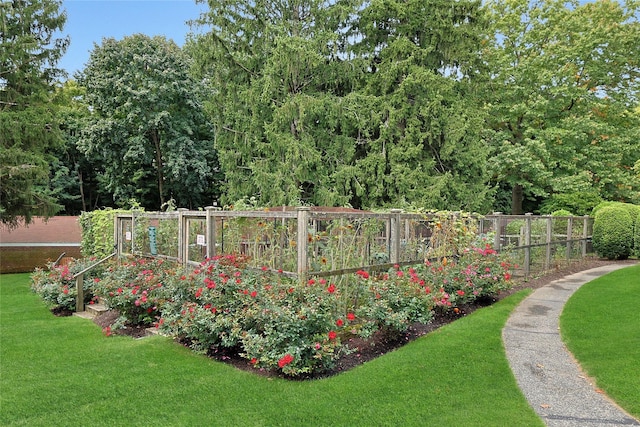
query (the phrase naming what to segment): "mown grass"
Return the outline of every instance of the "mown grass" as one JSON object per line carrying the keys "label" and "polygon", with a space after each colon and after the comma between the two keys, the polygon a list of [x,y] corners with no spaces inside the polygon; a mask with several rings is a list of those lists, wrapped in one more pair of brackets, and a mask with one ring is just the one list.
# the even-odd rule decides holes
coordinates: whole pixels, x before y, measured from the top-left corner
{"label": "mown grass", "polygon": [[501,330],[511,311],[529,292],[523,291],[413,342],[398,350],[337,376],[320,380],[300,382],[263,378],[197,355],[163,337],[134,340],[128,337],[105,337],[93,322],[74,317],[55,318],[34,294],[29,291],[29,275],[0,275],[0,424],[4,426],[121,426],[411,426],[468,426],[543,425],[522,395],[508,366],[501,340]]}
{"label": "mown grass", "polygon": [[597,387],[603,390],[631,415],[640,419],[640,377],[637,369],[640,358],[640,265],[618,270],[585,284],[570,298],[560,318],[562,336],[567,346],[578,360],[586,373],[596,381]]}

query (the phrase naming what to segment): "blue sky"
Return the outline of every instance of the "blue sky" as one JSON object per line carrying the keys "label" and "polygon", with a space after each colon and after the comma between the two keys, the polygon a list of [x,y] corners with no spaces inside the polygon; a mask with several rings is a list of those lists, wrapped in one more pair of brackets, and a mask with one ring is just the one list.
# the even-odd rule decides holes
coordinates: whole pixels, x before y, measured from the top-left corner
{"label": "blue sky", "polygon": [[63,0],[62,9],[66,10],[67,18],[63,34],[70,35],[71,43],[64,56],[57,65],[69,73],[70,78],[75,72],[83,69],[95,44],[100,45],[103,38],[113,37],[119,40],[126,36],[138,33],[142,33],[150,36],[163,35],[182,46],[185,40],[186,35],[191,31],[186,21],[197,18],[200,12],[207,8],[203,5],[196,5],[194,0]]}
{"label": "blue sky", "polygon": [[[163,35],[182,46],[186,36],[190,31],[187,21],[198,17],[201,11],[207,10],[207,6],[202,4],[196,5],[195,0],[63,0],[62,7],[67,12],[67,20],[63,34],[71,36],[71,43],[64,57],[59,62],[58,66],[69,73],[69,77],[73,77],[73,73],[83,69],[89,58],[90,51],[94,49],[94,43],[100,45],[103,38],[110,37],[121,39],[125,36],[140,33],[151,36],[158,35]],[[582,4],[587,0],[581,0]]]}

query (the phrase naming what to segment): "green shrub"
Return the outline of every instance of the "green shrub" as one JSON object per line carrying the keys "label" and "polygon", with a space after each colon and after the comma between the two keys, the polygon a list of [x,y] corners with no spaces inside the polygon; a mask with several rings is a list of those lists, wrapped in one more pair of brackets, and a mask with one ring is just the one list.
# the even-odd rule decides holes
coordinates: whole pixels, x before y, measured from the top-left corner
{"label": "green shrub", "polygon": [[[632,235],[634,235],[639,223],[637,219],[640,215],[640,206],[635,204],[619,202],[607,201],[608,202],[603,202],[594,208],[592,215],[596,216],[598,211],[605,207],[609,207],[613,206],[621,208],[627,211],[631,217],[632,223]],[[635,250],[639,249],[635,243],[632,238],[632,249],[635,253]]]}
{"label": "green shrub", "polygon": [[632,251],[633,245],[633,221],[628,211],[621,206],[614,205],[599,208],[595,216],[593,228],[593,243],[594,249],[599,256],[609,259],[625,259],[629,257]]}
{"label": "green shrub", "polygon": [[621,205],[622,203],[621,202],[611,201],[603,201],[594,207],[591,213],[591,216],[595,217],[597,215],[598,211],[606,207],[617,206]]}
{"label": "green shrub", "polygon": [[603,201],[597,191],[580,191],[582,192],[571,193],[553,194],[542,203],[540,209],[540,214],[548,214],[560,210],[564,210],[572,212],[578,216],[590,215],[595,206],[596,206]]}
{"label": "green shrub", "polygon": [[636,218],[636,225],[634,231],[634,252],[635,256],[640,258],[640,212]]}

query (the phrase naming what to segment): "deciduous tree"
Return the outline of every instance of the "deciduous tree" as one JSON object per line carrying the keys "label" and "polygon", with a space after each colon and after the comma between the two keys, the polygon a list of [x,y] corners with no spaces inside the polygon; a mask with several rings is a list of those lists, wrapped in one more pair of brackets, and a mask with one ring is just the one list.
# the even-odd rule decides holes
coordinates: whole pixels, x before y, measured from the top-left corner
{"label": "deciduous tree", "polygon": [[632,173],[633,164],[640,156],[638,140],[638,117],[630,112],[637,105],[640,80],[640,27],[638,23],[638,2],[599,1],[581,4],[576,1],[554,0],[495,0],[487,3],[496,35],[483,54],[492,72],[492,80],[487,93],[490,131],[487,140],[493,148],[491,164],[497,182],[507,183],[513,193],[511,209],[513,213],[523,213],[523,200],[561,193],[598,193],[603,199],[620,200],[639,200],[640,181]]}
{"label": "deciduous tree", "polygon": [[103,175],[116,203],[125,204],[131,199],[137,199],[144,207],[158,209],[172,198],[181,206],[193,208],[211,204],[218,194],[217,177],[218,169],[211,126],[203,112],[202,102],[204,98],[203,85],[189,76],[190,60],[175,43],[162,37],[152,37],[139,34],[118,40],[107,38],[92,51],[87,66],[78,76],[80,85],[86,89],[85,101],[92,113],[78,143],[79,148],[91,159],[98,159],[103,165]]}

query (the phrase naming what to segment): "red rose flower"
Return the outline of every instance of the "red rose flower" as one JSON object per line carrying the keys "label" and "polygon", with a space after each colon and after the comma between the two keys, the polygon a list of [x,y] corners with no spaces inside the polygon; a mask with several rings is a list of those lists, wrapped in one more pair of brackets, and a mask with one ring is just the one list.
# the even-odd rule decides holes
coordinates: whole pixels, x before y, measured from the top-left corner
{"label": "red rose flower", "polygon": [[332,340],[336,339],[337,335],[338,334],[334,331],[330,331],[328,334],[329,339]]}
{"label": "red rose flower", "polygon": [[292,355],[288,354],[287,354],[280,359],[279,358],[278,365],[281,369],[282,368],[287,365],[293,362],[294,358]]}

